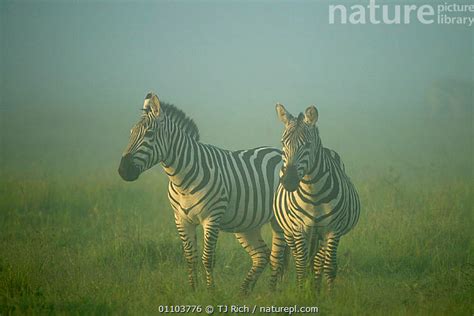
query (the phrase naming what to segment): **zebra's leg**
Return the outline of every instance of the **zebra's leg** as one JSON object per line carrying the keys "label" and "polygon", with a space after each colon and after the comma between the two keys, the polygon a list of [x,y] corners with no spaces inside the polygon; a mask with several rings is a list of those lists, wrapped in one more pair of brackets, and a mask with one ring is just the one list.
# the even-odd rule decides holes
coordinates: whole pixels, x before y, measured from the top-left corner
{"label": "zebra's leg", "polygon": [[308,238],[309,243],[308,248],[309,259],[311,260],[314,258],[318,251],[320,246],[319,235],[317,231],[313,228],[310,233],[310,235]]}
{"label": "zebra's leg", "polygon": [[319,248],[317,252],[314,257],[313,268],[314,268],[315,286],[318,293],[320,292],[322,275],[324,265],[325,261],[325,247],[320,241],[319,246]]}
{"label": "zebra's leg", "polygon": [[272,230],[272,241],[270,261],[271,269],[270,289],[275,291],[278,278],[281,281],[284,271],[288,262],[288,247],[285,241],[284,233],[278,224],[274,217],[271,222]]}
{"label": "zebra's leg", "polygon": [[296,262],[296,260],[297,252],[294,239],[292,235],[284,234],[284,237],[287,244],[290,250],[292,255]]}
{"label": "zebra's leg", "polygon": [[196,288],[197,282],[196,274],[197,270],[198,255],[197,248],[196,225],[190,223],[186,221],[181,219],[175,212],[175,221],[179,236],[182,241],[185,258],[187,262],[189,285],[194,289]]}
{"label": "zebra's leg", "polygon": [[220,216],[218,217],[207,221],[203,224],[204,232],[204,243],[202,259],[206,274],[206,283],[208,288],[210,289],[214,287],[213,270],[215,262],[215,251],[217,243],[217,240],[220,228]]}
{"label": "zebra's leg", "polygon": [[243,294],[247,294],[251,290],[252,290],[258,278],[268,263],[269,259],[270,251],[269,249],[263,240],[261,234],[261,228],[257,228],[247,232],[236,233],[235,235],[238,240],[242,246],[247,252],[250,256],[252,260],[252,266],[246,277],[243,282],[240,289]]}
{"label": "zebra's leg", "polygon": [[307,266],[308,260],[308,248],[306,235],[302,232],[298,232],[294,234],[294,241],[296,252],[295,260],[296,264],[297,284],[299,288],[302,288],[306,273]]}
{"label": "zebra's leg", "polygon": [[[297,286],[301,288],[302,286],[302,281],[304,278],[304,270],[306,269],[300,269],[302,260],[302,256],[300,255],[299,250],[296,244],[296,238],[293,236],[285,234],[285,239],[288,245],[291,250],[294,260],[295,259],[297,279]],[[302,263],[303,267],[305,266],[305,263]]]}
{"label": "zebra's leg", "polygon": [[332,290],[334,281],[337,273],[337,248],[339,243],[340,237],[337,233],[329,233],[326,237],[325,253],[324,272],[326,279],[327,279],[328,289],[330,291]]}

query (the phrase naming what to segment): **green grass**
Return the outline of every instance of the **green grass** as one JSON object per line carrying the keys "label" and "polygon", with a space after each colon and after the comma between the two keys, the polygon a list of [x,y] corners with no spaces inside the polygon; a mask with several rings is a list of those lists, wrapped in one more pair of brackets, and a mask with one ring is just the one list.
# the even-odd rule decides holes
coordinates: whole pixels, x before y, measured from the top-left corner
{"label": "green grass", "polygon": [[[276,294],[268,290],[269,272],[267,268],[251,296],[238,296],[238,288],[250,266],[250,259],[231,234],[221,234],[217,248],[216,289],[210,292],[205,289],[202,271],[198,290],[193,293],[188,286],[184,260],[166,194],[166,179],[153,172],[134,183],[124,183],[116,176],[99,174],[74,178],[54,176],[28,177],[12,174],[3,176],[0,185],[0,314],[33,313],[86,314],[156,314],[159,305],[208,304],[242,304],[264,306],[319,306],[320,314],[343,315],[402,314],[433,315],[472,315],[474,311],[474,254],[472,221],[473,201],[472,182],[465,180],[420,183],[404,182],[391,175],[366,177],[364,181],[355,181],[360,193],[363,207],[360,222],[354,230],[342,239],[339,251],[339,272],[334,293],[330,295],[323,290],[319,296],[313,292],[309,283],[303,291],[296,291],[293,263]],[[265,238],[269,242],[271,232],[265,227]]]}

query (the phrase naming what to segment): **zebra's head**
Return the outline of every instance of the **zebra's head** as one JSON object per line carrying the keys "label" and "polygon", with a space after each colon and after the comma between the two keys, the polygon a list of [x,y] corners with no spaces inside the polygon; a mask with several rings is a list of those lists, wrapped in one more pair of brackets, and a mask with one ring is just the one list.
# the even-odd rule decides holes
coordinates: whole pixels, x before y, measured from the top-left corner
{"label": "zebra's head", "polygon": [[166,151],[166,145],[163,134],[163,117],[160,102],[157,95],[151,92],[146,95],[143,107],[143,113],[140,120],[131,130],[130,139],[125,151],[122,156],[118,171],[121,177],[127,181],[133,181],[137,179],[142,172],[150,168],[162,160]]}
{"label": "zebra's head", "polygon": [[297,189],[299,184],[302,179],[308,172],[315,162],[315,154],[319,145],[318,141],[316,123],[318,119],[318,112],[315,106],[310,106],[306,109],[304,114],[301,113],[295,118],[286,110],[284,106],[278,103],[276,107],[277,114],[279,118],[285,125],[285,129],[282,137],[283,153],[283,163],[280,175],[280,182],[286,190],[293,192]]}

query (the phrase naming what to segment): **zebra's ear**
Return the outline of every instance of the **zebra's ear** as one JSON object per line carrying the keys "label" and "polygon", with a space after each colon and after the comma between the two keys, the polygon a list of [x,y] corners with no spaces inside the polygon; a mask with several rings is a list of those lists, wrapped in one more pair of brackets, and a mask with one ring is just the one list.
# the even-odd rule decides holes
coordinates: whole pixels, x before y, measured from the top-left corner
{"label": "zebra's ear", "polygon": [[315,125],[318,119],[318,112],[315,106],[314,105],[310,105],[305,111],[305,122],[310,125]]}
{"label": "zebra's ear", "polygon": [[287,111],[283,105],[279,103],[277,103],[276,106],[276,111],[279,118],[285,125],[293,118],[291,114]]}
{"label": "zebra's ear", "polygon": [[153,94],[150,102],[152,113],[156,116],[154,117],[159,117],[161,112],[161,107],[159,99],[157,95],[155,94]]}
{"label": "zebra's ear", "polygon": [[156,94],[155,94],[151,92],[146,95],[144,102],[143,109],[143,110],[147,113],[151,111],[157,118],[160,114],[161,108],[159,99]]}

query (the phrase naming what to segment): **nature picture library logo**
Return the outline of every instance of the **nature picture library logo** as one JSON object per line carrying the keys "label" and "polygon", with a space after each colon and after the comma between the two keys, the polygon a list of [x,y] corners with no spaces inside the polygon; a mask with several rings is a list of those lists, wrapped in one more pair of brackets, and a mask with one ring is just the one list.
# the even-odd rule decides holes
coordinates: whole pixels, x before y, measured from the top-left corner
{"label": "nature picture library logo", "polygon": [[470,4],[444,2],[439,4],[403,4],[376,2],[376,0],[371,0],[367,1],[361,1],[362,4],[346,5],[348,4],[337,4],[329,5],[329,24],[409,24],[415,22],[425,24],[454,25],[464,25],[470,28],[474,23],[474,3],[470,0]]}

